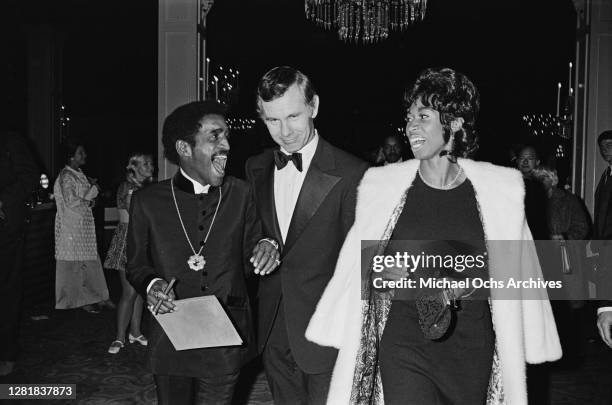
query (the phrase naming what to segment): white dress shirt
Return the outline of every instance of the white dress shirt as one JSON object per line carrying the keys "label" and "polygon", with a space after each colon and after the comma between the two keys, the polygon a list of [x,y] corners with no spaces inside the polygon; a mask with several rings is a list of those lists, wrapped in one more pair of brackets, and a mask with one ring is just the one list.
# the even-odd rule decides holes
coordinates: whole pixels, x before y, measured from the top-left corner
{"label": "white dress shirt", "polygon": [[[297,152],[302,153],[302,172],[298,171],[293,162],[289,162],[285,167],[281,169],[275,168],[274,175],[274,198],[277,218],[283,241],[285,242],[295,207],[307,172],[314,156],[319,140],[318,134],[315,129],[315,134],[312,140]],[[290,156],[290,153],[281,147],[280,151]]]}

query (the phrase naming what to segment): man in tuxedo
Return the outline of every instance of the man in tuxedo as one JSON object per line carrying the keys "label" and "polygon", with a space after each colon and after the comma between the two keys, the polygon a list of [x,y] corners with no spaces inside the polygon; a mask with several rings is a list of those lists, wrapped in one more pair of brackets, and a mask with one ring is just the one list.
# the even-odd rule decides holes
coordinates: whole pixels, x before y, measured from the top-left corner
{"label": "man in tuxedo", "polygon": [[599,253],[597,277],[597,287],[599,302],[597,324],[601,337],[608,346],[612,349],[612,338],[611,334],[612,324],[612,172],[612,130],[606,130],[598,136],[598,143],[601,155],[608,165],[601,178],[596,189],[594,213],[594,231],[592,248]]}
{"label": "man in tuxedo", "polygon": [[258,343],[274,401],[278,404],[320,404],[325,403],[337,351],[332,348],[319,346],[305,339],[305,330],[317,303],[333,273],[338,255],[346,235],[354,220],[356,188],[367,167],[366,163],[336,148],[318,135],[314,122],[319,106],[319,99],[309,78],[294,68],[283,66],[268,71],[260,81],[257,91],[258,112],[279,148],[271,149],[249,159],[246,165],[247,178],[254,190],[258,212],[262,220],[264,232],[281,241],[281,265],[277,271],[259,281]]}
{"label": "man in tuxedo", "polygon": [[22,292],[21,260],[23,255],[23,246],[26,214],[27,210],[26,202],[36,188],[39,172],[24,138],[15,133],[7,132],[0,132],[0,295],[7,304],[3,310],[0,322],[0,376],[6,375],[12,372],[18,352],[18,337]]}
{"label": "man in tuxedo", "polygon": [[[261,226],[249,185],[244,181],[225,175],[225,164],[230,148],[223,106],[213,101],[187,103],[173,111],[164,121],[162,141],[166,158],[180,167],[171,179],[147,187],[135,193],[131,199],[127,254],[127,279],[145,297],[151,309],[161,300],[159,314],[165,314],[176,309],[173,300],[209,295],[215,295],[230,317],[243,341],[243,345],[177,351],[157,321],[153,321],[148,358],[155,382],[159,404],[230,404],[241,366],[255,355],[255,349],[250,307],[245,276],[255,267],[255,273],[266,274],[274,269],[279,262],[276,241],[262,238]],[[177,279],[174,288],[165,294],[168,282],[173,277]]]}

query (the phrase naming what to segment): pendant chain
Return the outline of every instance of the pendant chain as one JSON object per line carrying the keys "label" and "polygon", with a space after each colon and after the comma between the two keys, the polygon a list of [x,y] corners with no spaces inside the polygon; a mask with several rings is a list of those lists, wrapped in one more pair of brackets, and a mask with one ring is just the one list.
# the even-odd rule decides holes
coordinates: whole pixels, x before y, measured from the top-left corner
{"label": "pendant chain", "polygon": [[200,248],[198,252],[196,252],[190,240],[182,219],[177,202],[174,190],[173,183],[173,177],[170,182],[172,194],[176,210],[181,226],[191,249],[195,256],[199,256],[203,249],[203,248],[207,242],[209,236],[213,225],[215,221],[218,210],[221,202],[222,196],[221,187],[219,187],[219,200],[216,207],[212,220],[207,233],[203,242],[203,244]]}
{"label": "pendant chain", "polygon": [[445,190],[450,188],[459,178],[463,171],[463,170],[460,166],[457,174],[454,179],[450,182],[441,186],[436,186],[430,183],[425,179],[420,170],[418,170],[419,176],[424,183],[430,187],[436,189],[440,189]]}

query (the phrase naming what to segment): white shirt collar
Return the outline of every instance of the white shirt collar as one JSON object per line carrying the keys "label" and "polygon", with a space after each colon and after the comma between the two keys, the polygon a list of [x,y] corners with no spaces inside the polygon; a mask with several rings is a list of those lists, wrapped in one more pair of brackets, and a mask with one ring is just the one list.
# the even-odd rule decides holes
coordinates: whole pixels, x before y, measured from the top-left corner
{"label": "white shirt collar", "polygon": [[193,184],[194,192],[196,194],[207,193],[210,187],[209,183],[208,185],[203,185],[190,177],[186,173],[181,167],[180,170],[181,174]]}
{"label": "white shirt collar", "polygon": [[[319,139],[318,133],[315,128],[315,133],[313,138],[297,152],[301,153],[302,157],[302,165],[303,173],[307,172],[307,171],[316,151]],[[286,151],[281,145],[280,150],[287,155],[291,155],[291,153]]]}

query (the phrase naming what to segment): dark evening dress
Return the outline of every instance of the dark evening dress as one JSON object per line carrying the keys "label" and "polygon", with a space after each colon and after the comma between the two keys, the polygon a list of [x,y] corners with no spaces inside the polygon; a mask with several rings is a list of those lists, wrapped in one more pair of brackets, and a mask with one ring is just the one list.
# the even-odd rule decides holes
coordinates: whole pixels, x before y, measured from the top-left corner
{"label": "dark evening dress", "polygon": [[[468,299],[461,300],[459,309],[454,312],[454,319],[448,332],[440,340],[427,340],[420,329],[414,298],[424,290],[416,288],[395,295],[380,345],[380,366],[385,404],[485,404],[493,357],[495,339],[489,305],[484,291],[479,290]],[[470,246],[471,252],[485,252],[484,232],[473,187],[469,180],[450,190],[440,190],[429,187],[417,176],[407,195],[406,202],[396,225],[385,254],[394,256],[402,245],[399,241],[462,241]],[[410,276],[416,279],[433,276],[449,276],[455,279],[476,278],[488,278],[486,265],[480,269],[473,269],[449,274],[447,269],[419,269]]]}

